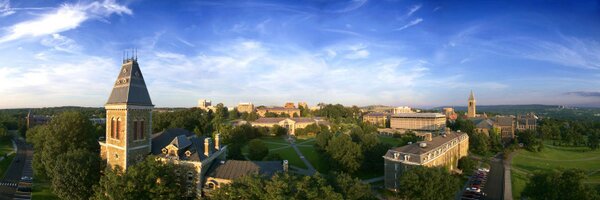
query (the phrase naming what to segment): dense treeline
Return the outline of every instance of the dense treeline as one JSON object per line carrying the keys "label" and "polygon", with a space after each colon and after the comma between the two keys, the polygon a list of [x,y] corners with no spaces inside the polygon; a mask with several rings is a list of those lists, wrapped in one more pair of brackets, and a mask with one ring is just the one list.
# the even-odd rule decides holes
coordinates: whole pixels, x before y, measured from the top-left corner
{"label": "dense treeline", "polygon": [[560,169],[546,172],[537,172],[531,177],[522,194],[529,199],[538,200],[551,200],[570,199],[587,200],[600,199],[600,186],[592,187],[592,185],[584,183],[583,180],[587,178],[586,172],[576,169],[569,169],[565,170]]}

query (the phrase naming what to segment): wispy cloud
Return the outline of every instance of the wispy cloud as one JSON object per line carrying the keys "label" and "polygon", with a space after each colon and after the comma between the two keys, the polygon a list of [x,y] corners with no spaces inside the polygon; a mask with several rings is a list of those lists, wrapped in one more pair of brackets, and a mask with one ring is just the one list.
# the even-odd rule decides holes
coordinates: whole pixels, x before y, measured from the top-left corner
{"label": "wispy cloud", "polygon": [[600,97],[600,92],[590,91],[575,91],[573,92],[567,92],[563,94],[568,95],[572,95],[584,97],[596,97],[596,98]]}
{"label": "wispy cloud", "polygon": [[350,2],[338,9],[331,10],[330,12],[335,13],[343,13],[352,11],[360,8],[365,5],[368,1],[369,0],[351,0]]}
{"label": "wispy cloud", "polygon": [[3,43],[27,37],[34,37],[53,34],[77,28],[82,23],[90,19],[107,17],[113,14],[127,14],[131,15],[132,11],[125,6],[118,4],[113,0],[106,0],[102,2],[95,2],[87,4],[64,4],[58,8],[48,13],[43,14],[38,18],[21,22],[7,28],[6,32],[0,39],[0,43]]}
{"label": "wispy cloud", "polygon": [[420,4],[416,5],[415,5],[411,7],[406,15],[406,17],[410,17],[411,16],[421,8],[423,6]]}
{"label": "wispy cloud", "polygon": [[422,22],[423,20],[422,18],[418,18],[416,19],[415,19],[410,22],[399,28],[395,29],[396,31],[400,31],[416,25]]}
{"label": "wispy cloud", "polygon": [[10,5],[10,1],[8,0],[3,0],[1,1],[0,2],[0,17],[5,17],[11,15],[15,13],[15,11],[11,9]]}
{"label": "wispy cloud", "polygon": [[65,36],[58,34],[60,33],[55,33],[48,37],[47,37],[41,40],[41,44],[45,46],[53,48],[54,50],[71,53],[75,53],[80,50],[81,50],[81,46],[80,46],[73,40]]}

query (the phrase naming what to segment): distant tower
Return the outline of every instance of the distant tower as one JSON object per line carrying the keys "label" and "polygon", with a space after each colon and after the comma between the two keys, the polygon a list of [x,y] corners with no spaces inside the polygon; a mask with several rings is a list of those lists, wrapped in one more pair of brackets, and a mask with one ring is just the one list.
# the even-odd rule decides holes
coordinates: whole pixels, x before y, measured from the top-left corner
{"label": "distant tower", "polygon": [[112,167],[119,166],[124,170],[129,166],[146,157],[151,152],[152,110],[154,106],[151,101],[147,88],[135,55],[123,60],[123,64],[108,100],[105,106],[106,112],[106,142],[100,142],[102,158],[107,160],[108,165]]}
{"label": "distant tower", "polygon": [[475,100],[473,91],[471,91],[470,96],[468,102],[469,102],[468,106],[468,110],[467,117],[470,118],[476,117],[476,100]]}

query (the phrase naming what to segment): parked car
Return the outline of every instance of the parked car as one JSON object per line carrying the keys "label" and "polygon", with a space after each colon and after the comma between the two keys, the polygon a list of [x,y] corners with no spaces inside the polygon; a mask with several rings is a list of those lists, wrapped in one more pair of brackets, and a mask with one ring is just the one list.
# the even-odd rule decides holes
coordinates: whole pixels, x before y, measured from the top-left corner
{"label": "parked car", "polygon": [[482,191],[478,188],[474,187],[469,187],[465,190],[475,192],[480,192]]}
{"label": "parked car", "polygon": [[31,187],[19,187],[18,186],[17,191],[24,192],[31,192],[31,190],[32,192]]}
{"label": "parked car", "polygon": [[21,181],[28,182],[32,182],[33,181],[33,177],[23,176],[22,178],[21,176]]}
{"label": "parked car", "polygon": [[491,171],[487,168],[480,168],[477,170],[485,172],[487,172]]}

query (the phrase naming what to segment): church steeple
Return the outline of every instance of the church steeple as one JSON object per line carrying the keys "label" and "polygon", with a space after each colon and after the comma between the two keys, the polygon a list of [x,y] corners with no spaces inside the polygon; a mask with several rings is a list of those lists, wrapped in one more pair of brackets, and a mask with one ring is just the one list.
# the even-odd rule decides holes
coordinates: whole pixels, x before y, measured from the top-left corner
{"label": "church steeple", "polygon": [[469,100],[475,100],[473,91],[471,89]]}

